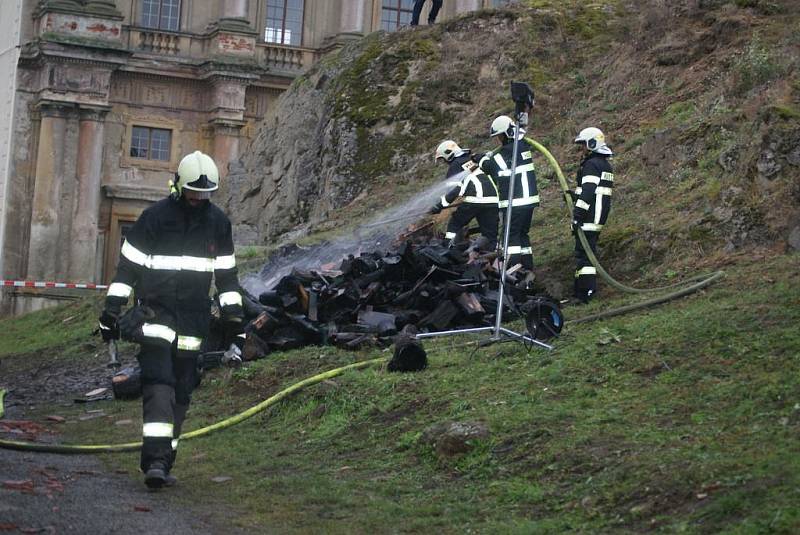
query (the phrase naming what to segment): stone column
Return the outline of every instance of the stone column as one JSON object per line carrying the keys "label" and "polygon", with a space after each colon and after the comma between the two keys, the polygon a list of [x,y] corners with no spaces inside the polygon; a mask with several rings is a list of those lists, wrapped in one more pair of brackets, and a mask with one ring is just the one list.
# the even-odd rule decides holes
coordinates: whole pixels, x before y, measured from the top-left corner
{"label": "stone column", "polygon": [[60,233],[59,208],[62,202],[62,180],[65,168],[65,142],[68,116],[74,109],[72,105],[53,102],[41,102],[38,107],[41,116],[32,207],[28,262],[28,278],[51,280],[64,272],[63,260],[58,256]]}
{"label": "stone column", "polygon": [[248,4],[248,0],[224,0],[223,5],[223,12],[220,18],[247,18]]}
{"label": "stone column", "polygon": [[217,118],[211,121],[214,133],[213,157],[218,167],[221,177],[227,176],[229,163],[238,159],[241,131],[246,122],[242,120],[224,119]]}
{"label": "stone column", "polygon": [[221,12],[219,21],[219,27],[224,29],[236,31],[237,30],[250,31],[250,22],[248,18],[248,0],[224,0],[221,4]]}
{"label": "stone column", "polygon": [[215,77],[211,82],[212,90],[211,95],[210,124],[214,131],[213,156],[218,166],[221,176],[227,176],[228,163],[238,158],[240,130],[247,123],[244,119],[246,89],[248,81],[240,78],[225,75]]}
{"label": "stone column", "polygon": [[69,269],[70,279],[74,281],[89,282],[95,281],[96,256],[101,253],[97,250],[98,224],[101,197],[102,159],[104,140],[104,120],[109,108],[95,107],[80,107],[77,164],[76,168],[77,188],[73,216]]}

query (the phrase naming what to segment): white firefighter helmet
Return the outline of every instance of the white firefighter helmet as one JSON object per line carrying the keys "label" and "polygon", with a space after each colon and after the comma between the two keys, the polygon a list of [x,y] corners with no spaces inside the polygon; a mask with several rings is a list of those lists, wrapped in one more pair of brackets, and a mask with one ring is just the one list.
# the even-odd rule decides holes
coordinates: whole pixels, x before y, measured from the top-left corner
{"label": "white firefighter helmet", "polygon": [[579,144],[585,144],[586,149],[601,154],[611,155],[612,153],[611,149],[606,144],[605,137],[602,131],[595,127],[589,127],[580,131],[577,137],[575,138],[574,143]]}
{"label": "white firefighter helmet", "polygon": [[179,164],[174,183],[174,188],[179,196],[184,189],[196,192],[195,198],[210,198],[212,192],[218,189],[219,179],[219,174],[217,166],[211,157],[199,151],[195,151],[185,156]]}
{"label": "white firefighter helmet", "polygon": [[[490,137],[497,136],[503,134],[509,139],[513,139],[514,131],[516,126],[513,120],[509,116],[502,115],[494,119],[490,128]],[[525,133],[525,129],[521,128],[519,130],[519,137],[521,140]]]}
{"label": "white firefighter helmet", "polygon": [[450,162],[455,156],[461,156],[464,152],[457,143],[451,140],[444,140],[437,148],[435,154],[435,160],[443,159],[447,162]]}
{"label": "white firefighter helmet", "polygon": [[513,137],[514,122],[509,116],[501,115],[494,119],[491,124],[489,137],[493,137],[504,133],[509,139]]}

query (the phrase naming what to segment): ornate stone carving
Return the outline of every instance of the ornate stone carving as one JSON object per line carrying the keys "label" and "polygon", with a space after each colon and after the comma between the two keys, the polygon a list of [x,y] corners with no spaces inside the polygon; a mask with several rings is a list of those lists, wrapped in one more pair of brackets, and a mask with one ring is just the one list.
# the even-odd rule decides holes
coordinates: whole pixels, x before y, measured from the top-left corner
{"label": "ornate stone carving", "polygon": [[52,63],[47,66],[48,72],[46,86],[42,89],[63,93],[73,94],[75,99],[80,99],[79,95],[84,95],[102,100],[107,99],[110,88],[111,70],[103,68],[92,67],[91,64],[69,63]]}
{"label": "ornate stone carving", "polygon": [[104,122],[107,115],[111,108],[109,107],[85,106],[81,105],[79,108],[79,119],[83,121]]}
{"label": "ornate stone carving", "polygon": [[245,109],[245,103],[246,85],[240,80],[223,77],[219,77],[212,81],[213,88],[211,106],[211,112],[215,114],[218,118],[232,120],[242,120]]}
{"label": "ornate stone carving", "polygon": [[67,118],[75,112],[75,105],[72,103],[53,101],[44,100],[37,103],[35,107],[41,117]]}
{"label": "ornate stone carving", "polygon": [[246,125],[246,121],[237,121],[222,119],[215,119],[210,122],[213,129],[214,136],[218,136],[239,137],[241,133],[242,128]]}
{"label": "ornate stone carving", "polygon": [[192,111],[204,110],[207,106],[206,89],[206,83],[189,80],[178,82],[174,80],[167,82],[155,77],[119,74],[112,78],[109,100],[139,105],[147,105]]}

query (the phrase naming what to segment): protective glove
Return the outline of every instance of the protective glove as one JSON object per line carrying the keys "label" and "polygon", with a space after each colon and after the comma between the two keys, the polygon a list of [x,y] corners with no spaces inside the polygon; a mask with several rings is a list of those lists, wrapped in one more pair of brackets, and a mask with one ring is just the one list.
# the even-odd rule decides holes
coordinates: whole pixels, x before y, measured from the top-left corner
{"label": "protective glove", "polygon": [[441,204],[442,203],[437,203],[437,204],[431,207],[428,212],[429,214],[434,215],[441,213],[441,212],[443,208]]}
{"label": "protective glove", "polygon": [[118,340],[120,337],[120,331],[118,323],[117,315],[112,313],[108,310],[104,310],[99,318],[99,331],[105,344],[113,340]]}
{"label": "protective glove", "polygon": [[578,195],[573,191],[567,191],[567,193],[571,199],[573,203],[573,204],[577,202],[578,198]]}
{"label": "protective glove", "polygon": [[131,308],[119,319],[119,332],[123,340],[134,342],[142,342],[144,338],[142,327],[146,321],[154,318],[155,314],[153,310],[146,306],[139,305]]}
{"label": "protective glove", "polygon": [[480,161],[485,155],[484,153],[474,153],[470,155],[470,160],[475,163],[478,164]]}
{"label": "protective glove", "polygon": [[573,220],[571,223],[571,230],[573,234],[575,234],[582,224],[582,222],[577,220]]}

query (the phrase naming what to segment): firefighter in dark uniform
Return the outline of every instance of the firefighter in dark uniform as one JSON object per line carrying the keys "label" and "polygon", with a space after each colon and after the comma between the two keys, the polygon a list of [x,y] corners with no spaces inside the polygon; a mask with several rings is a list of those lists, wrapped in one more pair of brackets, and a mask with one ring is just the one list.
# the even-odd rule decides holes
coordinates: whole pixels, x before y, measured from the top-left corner
{"label": "firefighter in dark uniform", "polygon": [[456,208],[448,223],[445,235],[446,242],[451,246],[459,231],[474,219],[478,222],[480,234],[486,239],[486,248],[493,251],[497,246],[498,224],[498,196],[496,186],[488,176],[479,170],[471,159],[471,150],[461,149],[452,139],[441,142],[436,151],[435,159],[448,165],[447,179],[458,179],[460,183],[451,189],[431,208],[430,213],[437,214],[444,208],[449,206],[459,198],[463,199],[463,203]]}
{"label": "firefighter in dark uniform", "polygon": [[[520,262],[523,268],[530,270],[533,268],[533,257],[528,233],[532,223],[534,208],[540,204],[532,155],[532,147],[522,138],[524,131],[520,129],[519,151],[516,168],[513,174],[514,184],[514,197],[511,201],[512,205],[512,215],[508,223],[509,233],[508,265],[513,266]],[[496,138],[500,148],[492,153],[488,153],[479,162],[480,169],[490,177],[497,186],[499,195],[498,207],[504,219],[509,202],[508,194],[512,176],[513,152],[515,124],[509,116],[500,116],[493,121],[490,130],[490,137]]]}
{"label": "firefighter in dark uniform", "polygon": [[574,287],[574,297],[584,303],[588,303],[597,291],[596,269],[591,263],[580,241],[576,229],[582,230],[593,253],[596,253],[599,234],[606,222],[611,208],[611,200],[614,178],[613,169],[609,160],[613,153],[606,143],[604,133],[597,128],[591,127],[582,130],[573,142],[582,147],[585,153],[577,175],[577,187],[572,195],[575,205],[573,215],[572,228],[575,235],[575,249],[576,267]]}
{"label": "firefighter in dark uniform", "polygon": [[[211,157],[197,151],[181,159],[174,181],[170,181],[171,195],[144,210],[127,235],[122,247],[117,272],[108,290],[104,310],[100,318],[101,333],[106,341],[121,337],[141,343],[141,350],[137,357],[141,367],[143,402],[143,442],[140,467],[145,474],[145,484],[152,489],[173,485],[176,479],[170,474],[177,452],[178,440],[193,390],[198,383],[197,358],[208,335],[211,316],[210,285],[213,277],[217,288],[222,316],[225,321],[227,342],[240,347],[244,343],[242,298],[239,289],[230,221],[220,209],[209,201],[212,192],[218,188],[218,169]],[[134,307],[121,317],[121,310],[133,292],[135,299]]]}

